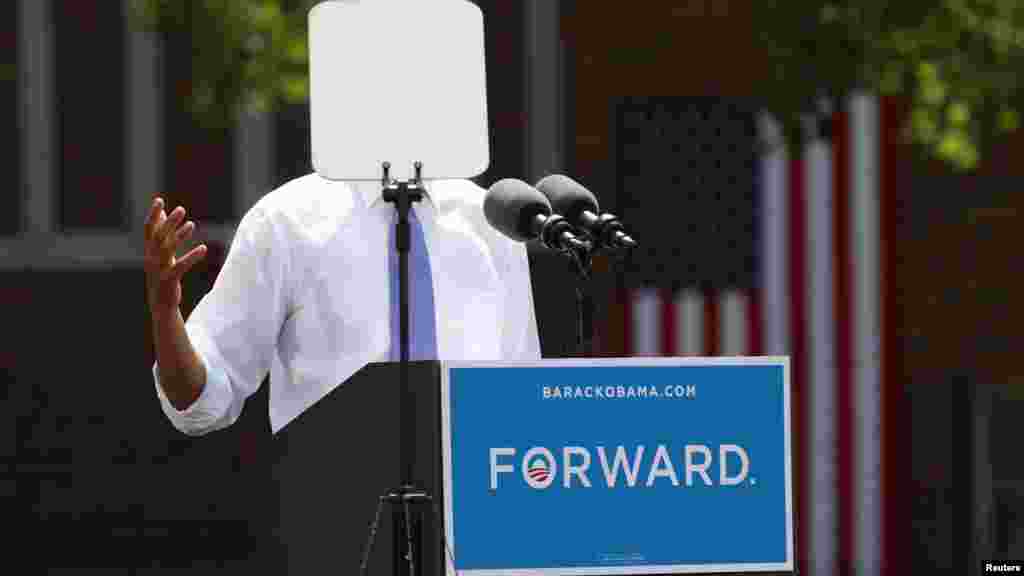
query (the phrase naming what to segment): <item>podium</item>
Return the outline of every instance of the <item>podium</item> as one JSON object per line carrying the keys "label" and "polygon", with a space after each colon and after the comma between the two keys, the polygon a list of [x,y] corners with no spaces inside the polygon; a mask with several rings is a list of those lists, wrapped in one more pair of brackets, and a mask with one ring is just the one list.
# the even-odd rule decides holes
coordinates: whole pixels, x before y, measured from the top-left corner
{"label": "podium", "polygon": [[[399,363],[370,363],[275,434],[279,457],[275,471],[280,492],[280,540],[287,550],[287,574],[357,574],[379,497],[401,483],[399,413]],[[440,415],[440,361],[416,361],[410,363],[409,378],[415,398],[416,449],[413,468],[415,482],[434,496],[438,511],[442,510]],[[369,564],[368,575],[394,575],[393,540],[402,536],[394,529],[400,523],[389,515],[392,508],[385,505]],[[433,515],[421,511],[415,528],[424,532],[424,548],[438,552],[418,559],[421,574],[442,574],[441,526],[434,522]]]}
{"label": "podium", "polygon": [[[414,481],[433,496],[437,513],[421,507],[415,526],[424,544],[417,564],[422,575],[494,576],[498,574],[586,575],[621,574],[726,573],[791,574],[795,571],[788,357],[741,357],[735,358],[682,358],[560,359],[529,362],[412,362],[410,380],[416,399]],[[401,482],[398,412],[398,363],[369,364],[277,433],[282,539],[288,550],[288,574],[357,573],[380,496]],[[394,543],[398,524],[390,506],[385,506],[367,574],[395,574]]]}

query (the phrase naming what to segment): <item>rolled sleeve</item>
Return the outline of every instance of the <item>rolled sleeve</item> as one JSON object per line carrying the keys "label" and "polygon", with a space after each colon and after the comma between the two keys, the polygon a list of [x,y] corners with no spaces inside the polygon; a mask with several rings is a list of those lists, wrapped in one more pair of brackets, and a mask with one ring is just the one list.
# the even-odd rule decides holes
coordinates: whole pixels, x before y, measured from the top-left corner
{"label": "rolled sleeve", "polygon": [[185,323],[187,334],[206,371],[206,383],[197,400],[183,411],[176,410],[166,398],[160,385],[156,365],[152,371],[163,411],[177,429],[189,435],[200,435],[229,426],[239,418],[246,399],[256,391],[269,371],[275,352],[277,338],[289,307],[291,290],[288,271],[290,244],[271,216],[277,212],[270,207],[266,196],[245,214],[234,235],[230,249],[210,291],[201,298]]}
{"label": "rolled sleeve", "polygon": [[199,436],[228,425],[226,418],[233,400],[233,395],[228,375],[218,364],[209,360],[212,354],[204,350],[201,337],[197,337],[196,330],[191,326],[186,326],[190,339],[205,370],[205,384],[198,398],[184,410],[179,410],[170,403],[160,383],[158,365],[154,363],[152,371],[158,397],[164,413],[176,429],[189,436]]}

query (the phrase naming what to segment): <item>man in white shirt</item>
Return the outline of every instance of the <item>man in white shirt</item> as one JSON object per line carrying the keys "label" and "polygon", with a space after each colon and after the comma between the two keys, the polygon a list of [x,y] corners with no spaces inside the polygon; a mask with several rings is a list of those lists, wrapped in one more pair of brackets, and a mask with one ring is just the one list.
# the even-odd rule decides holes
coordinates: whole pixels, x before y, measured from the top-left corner
{"label": "man in white shirt", "polygon": [[[223,266],[213,286],[185,322],[180,312],[182,276],[206,255],[206,246],[199,245],[178,259],[174,253],[196,228],[180,206],[167,215],[161,198],[155,199],[145,227],[147,295],[153,322],[156,357],[153,372],[157,394],[165,414],[180,432],[198,436],[233,424],[239,416],[246,398],[255,392],[266,374],[270,373],[269,403],[271,427],[275,433],[369,362],[395,360],[396,332],[392,292],[395,207],[381,198],[381,184],[374,182],[334,182],[312,174],[291,181],[262,197],[242,218]],[[486,222],[482,208],[485,191],[468,180],[427,181],[423,200],[414,204],[410,216],[422,231],[425,275],[410,272],[410,294],[426,292],[427,307],[414,297],[412,306],[428,317],[421,322],[411,309],[412,328],[430,331],[431,348],[414,348],[413,360],[432,358],[462,360],[540,359],[540,350],[525,246],[503,236]]]}

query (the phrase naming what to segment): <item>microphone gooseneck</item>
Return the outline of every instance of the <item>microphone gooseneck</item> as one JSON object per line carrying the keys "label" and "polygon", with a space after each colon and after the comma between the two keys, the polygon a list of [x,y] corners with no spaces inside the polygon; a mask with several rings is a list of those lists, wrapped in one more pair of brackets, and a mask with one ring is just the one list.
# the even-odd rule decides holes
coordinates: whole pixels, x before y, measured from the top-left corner
{"label": "microphone gooseneck", "polygon": [[625,229],[618,217],[609,213],[600,214],[598,202],[594,194],[577,182],[566,176],[557,174],[544,177],[538,182],[536,187],[548,200],[554,212],[562,215],[574,225],[584,230],[593,237],[598,246],[615,250],[637,248],[637,242],[625,232]]}

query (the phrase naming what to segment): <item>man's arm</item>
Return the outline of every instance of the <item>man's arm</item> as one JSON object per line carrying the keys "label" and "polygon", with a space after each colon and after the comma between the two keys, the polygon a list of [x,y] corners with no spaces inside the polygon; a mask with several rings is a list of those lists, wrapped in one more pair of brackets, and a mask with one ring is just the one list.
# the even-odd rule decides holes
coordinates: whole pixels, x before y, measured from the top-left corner
{"label": "man's arm", "polygon": [[205,385],[206,371],[203,363],[190,342],[180,310],[176,310],[171,314],[153,317],[153,328],[159,383],[171,405],[178,411],[184,411],[198,399]]}
{"label": "man's arm", "polygon": [[[156,391],[163,411],[174,427],[185,434],[197,436],[230,426],[239,417],[246,399],[256,391],[269,370],[276,348],[276,340],[288,309],[287,239],[277,232],[267,212],[267,202],[265,197],[243,216],[236,230],[228,254],[213,286],[199,301],[186,322],[180,312],[181,286],[175,280],[184,272],[177,270],[178,262],[158,265],[165,256],[147,259],[147,281],[157,359],[152,370]],[[179,208],[168,217],[168,224],[183,220],[183,210]],[[193,226],[188,222],[179,233],[168,233],[184,240]],[[172,239],[162,243],[150,240],[173,254]],[[194,258],[195,249],[180,262]],[[149,252],[161,252],[148,246]]]}
{"label": "man's arm", "polygon": [[205,368],[189,341],[180,312],[182,276],[206,255],[206,245],[199,245],[179,260],[175,255],[179,247],[194,231],[195,224],[190,221],[184,223],[185,209],[179,206],[168,215],[163,210],[163,198],[155,197],[144,227],[145,255],[145,272],[148,304],[150,308],[158,366],[160,366],[160,383],[167,398],[176,409],[183,410],[197,399],[205,384]]}

